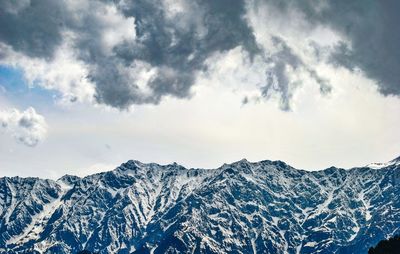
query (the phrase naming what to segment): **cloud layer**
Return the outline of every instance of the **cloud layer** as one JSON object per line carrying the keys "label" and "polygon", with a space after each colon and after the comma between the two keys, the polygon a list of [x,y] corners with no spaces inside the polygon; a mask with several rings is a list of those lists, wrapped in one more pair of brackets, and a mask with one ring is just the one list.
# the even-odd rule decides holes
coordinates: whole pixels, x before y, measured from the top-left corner
{"label": "cloud layer", "polygon": [[263,70],[261,80],[257,85],[260,98],[278,97],[282,109],[290,109],[292,96],[298,86],[305,82],[315,82],[323,94],[331,90],[329,79],[318,72],[318,65],[322,63],[363,71],[365,75],[376,81],[380,91],[386,95],[400,95],[399,58],[397,47],[400,43],[399,33],[393,30],[400,21],[395,11],[398,4],[393,0],[377,3],[358,1],[328,1],[317,4],[310,0],[296,1],[252,0],[244,1],[214,0],[198,1],[178,0],[134,1],[66,0],[62,1],[41,0],[1,1],[0,9],[0,64],[12,65],[23,69],[29,83],[60,91],[63,101],[86,101],[124,109],[136,104],[158,104],[165,97],[189,98],[200,74],[210,72],[209,60],[221,53],[227,53],[238,48],[242,50],[250,62],[258,62]]}
{"label": "cloud layer", "polygon": [[284,1],[286,2],[275,1],[275,6],[279,6],[281,11],[295,8],[303,12],[311,24],[320,24],[328,26],[338,32],[345,38],[344,42],[338,44],[335,51],[331,56],[331,63],[343,66],[351,70],[358,69],[362,71],[369,77],[377,82],[382,93],[386,95],[400,95],[400,52],[398,48],[400,44],[400,34],[398,26],[400,22],[400,16],[397,14],[400,7],[400,2],[395,0],[381,1],[348,1],[344,0],[332,1],[327,1],[316,5],[314,0],[305,0],[301,1]]}
{"label": "cloud layer", "polygon": [[30,107],[22,112],[16,109],[11,109],[3,111],[0,111],[0,129],[10,134],[14,137],[17,142],[24,144],[30,147],[34,147],[45,138],[47,131],[47,125],[44,117],[37,113],[34,108]]}

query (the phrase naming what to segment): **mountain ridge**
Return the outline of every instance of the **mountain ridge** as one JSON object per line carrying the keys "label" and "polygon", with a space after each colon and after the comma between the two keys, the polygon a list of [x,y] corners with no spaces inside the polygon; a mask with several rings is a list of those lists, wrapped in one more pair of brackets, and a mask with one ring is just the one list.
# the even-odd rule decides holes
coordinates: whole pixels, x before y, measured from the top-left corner
{"label": "mountain ridge", "polygon": [[84,249],[101,253],[187,253],[191,252],[208,253],[313,253],[325,250],[335,253],[349,253],[353,250],[366,250],[381,240],[400,232],[400,203],[399,198],[400,166],[396,163],[386,164],[379,170],[369,167],[359,167],[346,170],[332,167],[319,171],[309,171],[296,169],[281,161],[264,160],[259,162],[250,162],[245,159],[213,169],[186,168],[176,163],[161,165],[130,160],[113,170],[82,177],[66,175],[56,180],[33,178],[0,178],[0,253],[74,253]]}

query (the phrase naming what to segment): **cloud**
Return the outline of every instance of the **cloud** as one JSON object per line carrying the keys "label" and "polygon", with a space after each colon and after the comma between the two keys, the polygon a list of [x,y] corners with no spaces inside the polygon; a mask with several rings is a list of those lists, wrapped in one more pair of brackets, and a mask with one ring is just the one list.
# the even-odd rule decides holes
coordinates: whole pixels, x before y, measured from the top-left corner
{"label": "cloud", "polygon": [[350,69],[360,68],[369,77],[377,81],[381,92],[386,95],[400,95],[400,54],[399,50],[400,40],[400,34],[398,28],[400,21],[400,16],[397,14],[400,7],[400,1],[391,0],[387,1],[381,1],[365,3],[357,1],[348,8],[341,9],[341,18],[334,18],[333,13],[337,13],[339,7],[345,4],[341,3],[336,6],[332,5],[326,12],[332,17],[328,22],[334,27],[346,36],[350,38],[351,44],[344,47],[339,47],[337,51],[332,57],[332,61]]}
{"label": "cloud", "polygon": [[[80,86],[94,88],[92,96],[94,102],[122,109],[134,104],[157,104],[165,97],[189,98],[198,73],[206,68],[204,62],[208,57],[216,52],[228,50],[241,46],[254,55],[258,50],[252,31],[243,18],[245,7],[243,1],[171,1],[167,0],[151,1],[120,1],[108,2],[92,0],[84,1],[70,0],[66,1],[27,1],[23,4],[1,2],[1,15],[4,20],[0,33],[0,40],[3,49],[11,46],[11,50],[2,50],[2,64],[10,64],[24,69],[31,83],[60,91],[66,97],[71,97],[70,101],[87,100],[87,96],[82,96]],[[62,64],[58,64],[63,55],[68,55],[68,59],[74,60],[80,68],[67,73],[63,72]],[[25,67],[35,65],[40,60],[44,70],[60,69],[51,78],[43,71],[39,73],[34,69]],[[131,75],[135,73],[149,73],[144,77]],[[70,74],[81,78],[70,79]],[[19,61],[22,54],[24,61]]]}
{"label": "cloud", "polygon": [[0,29],[0,38],[2,42],[12,46],[15,51],[22,52],[31,57],[42,57],[46,58],[51,57],[56,48],[62,41],[61,28],[65,19],[63,12],[64,5],[62,1],[56,1],[46,0],[36,1],[24,0],[22,1],[1,1],[0,6],[0,22],[2,25]]}
{"label": "cloud", "polygon": [[35,146],[45,138],[47,131],[47,125],[45,120],[43,116],[37,113],[34,108],[30,107],[22,112],[16,109],[12,109],[0,111],[0,128],[14,137],[17,142],[24,144],[31,147]]}
{"label": "cloud", "polygon": [[[171,1],[138,1],[132,4],[121,5],[120,10],[126,17],[135,17],[135,41],[125,41],[115,47],[113,56],[103,56],[104,63],[98,64],[99,55],[87,60],[97,67],[92,72],[93,83],[96,83],[96,98],[98,102],[120,108],[125,108],[133,104],[158,104],[166,96],[171,96],[179,98],[189,98],[198,73],[206,68],[205,63],[206,59],[216,52],[228,50],[240,45],[251,51],[257,50],[251,30],[242,18],[245,10],[242,1],[217,1],[178,1],[171,5]],[[138,84],[141,80],[124,74],[136,68],[139,61],[153,70],[152,76],[145,81],[146,92],[143,91],[143,87]],[[113,83],[112,88],[109,83]]]}
{"label": "cloud", "polygon": [[314,85],[318,86],[321,94],[325,95],[330,93],[332,89],[329,78],[321,75],[317,70],[319,65],[327,61],[328,57],[338,43],[343,39],[333,30],[323,26],[310,23],[303,13],[295,8],[290,8],[284,9],[272,1],[249,1],[246,6],[247,10],[245,17],[253,31],[258,45],[262,53],[264,64],[265,75],[263,83],[259,86],[261,94],[259,97],[269,99],[273,97],[278,97],[280,102],[280,108],[286,111],[291,110],[293,106],[293,102],[292,98],[300,86],[303,86],[305,82],[310,82]]}
{"label": "cloud", "polygon": [[400,34],[398,31],[398,25],[400,22],[400,17],[397,11],[400,7],[400,2],[395,0],[381,1],[353,1],[351,2],[343,0],[335,1],[325,1],[318,4],[311,0],[295,1],[285,1],[285,2],[270,0],[268,2],[278,8],[280,12],[285,12],[291,9],[295,9],[303,14],[312,26],[327,26],[338,33],[345,39],[336,45],[336,50],[330,54],[330,62],[335,65],[345,67],[351,70],[360,70],[368,77],[376,81],[381,93],[385,95],[400,95],[400,77],[398,74],[400,70],[400,53],[397,46],[400,45]]}
{"label": "cloud", "polygon": [[84,101],[124,109],[136,104],[159,104],[165,97],[190,98],[199,75],[210,70],[209,59],[220,53],[226,53],[239,47],[246,52],[250,61],[261,58],[263,73],[263,84],[259,84],[260,98],[280,97],[281,109],[288,110],[291,106],[291,99],[296,89],[304,81],[297,78],[305,74],[319,86],[322,94],[331,91],[329,79],[320,75],[315,66],[324,61],[351,69],[360,68],[369,77],[376,80],[383,94],[400,94],[398,73],[400,56],[396,54],[400,35],[391,29],[399,22],[392,2],[364,4],[360,1],[352,3],[345,1],[317,3],[309,0],[285,2],[270,0],[207,1],[171,0],[104,1],[96,0],[79,1],[75,0],[53,1],[45,0],[1,1],[0,6],[0,64],[12,65],[22,69],[31,85],[38,85],[60,92],[62,100],[67,102]]}

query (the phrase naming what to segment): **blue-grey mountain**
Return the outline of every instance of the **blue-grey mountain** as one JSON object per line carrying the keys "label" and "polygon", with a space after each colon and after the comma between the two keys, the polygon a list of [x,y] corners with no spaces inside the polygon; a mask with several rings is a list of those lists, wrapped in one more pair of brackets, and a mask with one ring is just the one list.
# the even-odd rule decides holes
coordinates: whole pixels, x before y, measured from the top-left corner
{"label": "blue-grey mountain", "polygon": [[298,170],[280,161],[264,161],[253,163],[243,160],[214,169],[188,169],[177,164],[163,165],[152,163],[146,164],[136,161],[128,161],[114,170],[81,178],[67,175],[56,181],[36,178],[6,177],[0,178],[0,253],[76,253],[83,250],[99,253],[305,253],[367,253],[369,247],[374,246],[381,240],[400,233],[400,158],[384,164],[377,164],[345,170],[333,167],[319,171]]}

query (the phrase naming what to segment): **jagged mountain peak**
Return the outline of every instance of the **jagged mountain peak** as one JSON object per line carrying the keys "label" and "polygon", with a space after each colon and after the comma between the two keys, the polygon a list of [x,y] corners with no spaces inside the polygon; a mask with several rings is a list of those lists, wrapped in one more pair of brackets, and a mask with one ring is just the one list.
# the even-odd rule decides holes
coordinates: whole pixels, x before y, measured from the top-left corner
{"label": "jagged mountain peak", "polygon": [[376,163],[372,163],[367,165],[367,167],[373,168],[377,169],[384,168],[391,166],[395,166],[400,165],[400,156],[396,158],[387,162],[381,163],[380,162]]}
{"label": "jagged mountain peak", "polygon": [[75,175],[71,175],[67,174],[63,176],[58,179],[57,182],[62,182],[69,185],[73,184],[81,179],[81,178]]}
{"label": "jagged mountain peak", "polygon": [[395,162],[399,163],[400,161],[400,156],[398,156],[398,157],[390,161],[391,162]]}
{"label": "jagged mountain peak", "polygon": [[241,159],[241,160],[231,163],[231,165],[238,164],[250,164],[252,163],[245,158]]}
{"label": "jagged mountain peak", "polygon": [[101,253],[283,253],[313,253],[318,252],[341,253],[360,253],[383,238],[400,232],[399,167],[388,166],[381,169],[361,168],[346,170],[333,167],[319,171],[298,170],[281,161],[268,161],[252,162],[242,160],[213,169],[188,169],[176,163],[165,165],[130,160],[113,170],[80,178],[67,174],[56,181],[31,178],[0,179],[0,253],[75,253],[84,249]]}
{"label": "jagged mountain peak", "polygon": [[179,169],[182,170],[186,170],[186,168],[176,162],[171,163],[169,164],[163,165],[156,163],[144,163],[138,160],[130,160],[126,162],[121,164],[117,169],[122,170],[120,171],[133,170],[141,169],[145,168],[154,170],[161,169],[170,169],[175,170]]}

